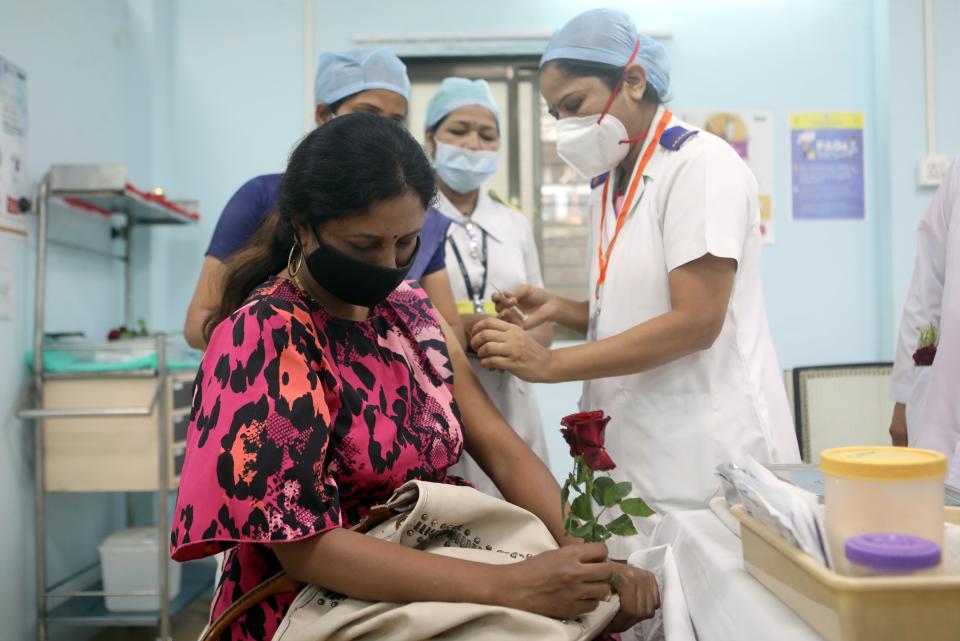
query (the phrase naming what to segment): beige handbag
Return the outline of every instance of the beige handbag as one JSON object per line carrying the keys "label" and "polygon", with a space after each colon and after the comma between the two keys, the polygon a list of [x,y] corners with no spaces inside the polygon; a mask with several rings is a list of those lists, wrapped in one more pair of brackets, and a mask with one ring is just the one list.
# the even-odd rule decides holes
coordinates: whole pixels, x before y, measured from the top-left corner
{"label": "beige handbag", "polygon": [[[589,614],[573,620],[562,621],[510,608],[467,603],[423,602],[404,604],[365,601],[347,597],[316,586],[307,586],[298,594],[272,641],[377,640],[400,641],[490,639],[535,639],[545,641],[588,641],[601,633],[618,611],[619,601],[616,595]],[[385,505],[373,511],[363,527],[368,535],[427,552],[474,561],[495,564],[513,563],[558,547],[551,533],[536,516],[523,509],[470,488],[411,480],[399,488]]]}

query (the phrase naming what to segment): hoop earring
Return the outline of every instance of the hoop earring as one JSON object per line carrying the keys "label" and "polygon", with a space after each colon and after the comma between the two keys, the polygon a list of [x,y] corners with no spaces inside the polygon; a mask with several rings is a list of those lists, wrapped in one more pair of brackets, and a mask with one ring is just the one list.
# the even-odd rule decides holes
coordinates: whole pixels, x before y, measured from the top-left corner
{"label": "hoop earring", "polygon": [[295,241],[292,246],[288,258],[288,271],[291,277],[295,277],[302,267],[303,263],[303,256],[302,247],[295,267],[294,266],[294,252],[300,245]]}

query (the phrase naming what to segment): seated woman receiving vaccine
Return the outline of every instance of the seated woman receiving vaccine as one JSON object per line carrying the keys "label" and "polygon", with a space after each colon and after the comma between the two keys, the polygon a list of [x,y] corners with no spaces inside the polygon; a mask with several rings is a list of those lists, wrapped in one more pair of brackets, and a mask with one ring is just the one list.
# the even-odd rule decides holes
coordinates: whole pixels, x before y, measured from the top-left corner
{"label": "seated woman receiving vaccine", "polygon": [[[616,571],[622,608],[608,631],[622,630],[653,613],[660,599],[651,574],[608,561],[606,546],[566,540],[561,521],[559,488],[547,469],[502,418],[483,391],[457,342],[444,335],[448,329],[420,289],[403,281],[417,254],[425,210],[435,195],[433,172],[421,148],[399,123],[365,113],[335,119],[309,134],[294,151],[280,185],[277,228],[261,228],[248,246],[228,260],[223,308],[208,323],[208,345],[196,382],[187,451],[171,539],[173,558],[183,561],[226,551],[225,567],[211,610],[214,618],[277,571],[358,599],[399,603],[429,601],[495,604],[567,619],[592,610],[610,594],[609,580]],[[465,448],[509,501],[537,515],[563,547],[508,565],[489,565],[431,554],[360,534],[348,529],[410,479],[457,484],[463,482],[446,474]],[[272,637],[296,595],[290,592],[268,597],[234,621],[222,639],[264,641]],[[288,268],[279,274],[269,273],[280,252],[288,258]]]}

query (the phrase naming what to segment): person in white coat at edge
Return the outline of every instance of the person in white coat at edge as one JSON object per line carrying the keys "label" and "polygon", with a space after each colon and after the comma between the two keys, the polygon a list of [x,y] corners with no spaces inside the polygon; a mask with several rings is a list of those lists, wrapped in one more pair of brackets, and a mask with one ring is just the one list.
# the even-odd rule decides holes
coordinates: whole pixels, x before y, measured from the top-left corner
{"label": "person in white coat at edge", "polygon": [[[960,357],[960,157],[953,163],[919,225],[917,253],[913,275],[903,312],[896,351],[892,382],[892,397],[896,403],[890,430],[894,445],[933,449],[947,455],[949,463],[948,483],[960,487]],[[931,364],[918,356],[919,365],[912,356],[918,348],[920,331],[932,325],[939,330],[939,341]]]}
{"label": "person in white coat at edge", "polygon": [[[497,313],[490,296],[499,288],[514,289],[525,283],[543,287],[538,254],[531,227],[525,216],[497,201],[482,186],[496,171],[500,145],[500,115],[486,81],[452,77],[444,80],[428,105],[425,127],[426,148],[434,162],[439,190],[436,207],[453,222],[447,232],[448,273],[463,325],[468,334],[475,323]],[[531,384],[508,373],[483,368],[472,351],[467,351],[473,368],[487,393],[512,427],[542,461],[549,465],[547,445],[536,395]],[[452,472],[474,483],[482,491],[500,497],[495,484],[468,455],[464,454]],[[541,345],[549,347],[553,337],[552,324],[546,323],[530,330],[529,335]]]}
{"label": "person in white coat at edge", "polygon": [[[720,490],[715,466],[750,455],[762,462],[798,462],[798,446],[766,317],[760,273],[761,242],[757,182],[737,153],[722,139],[680,121],[661,103],[669,88],[669,61],[660,43],[639,34],[631,18],[618,10],[598,9],[579,14],[553,36],[541,61],[540,90],[557,124],[558,154],[583,177],[592,177],[589,301],[573,301],[527,285],[495,298],[501,318],[480,321],[471,340],[484,366],[505,369],[526,380],[550,382],[585,380],[580,409],[605,411],[613,419],[606,431],[607,449],[617,466],[611,473],[616,481],[632,481],[634,489],[659,515],[676,510],[701,508]],[[551,320],[588,335],[586,344],[551,351],[532,339],[526,329]],[[659,516],[637,520],[639,536],[608,540],[612,558],[623,558],[646,542]],[[528,315],[524,321],[511,309],[515,304]]]}

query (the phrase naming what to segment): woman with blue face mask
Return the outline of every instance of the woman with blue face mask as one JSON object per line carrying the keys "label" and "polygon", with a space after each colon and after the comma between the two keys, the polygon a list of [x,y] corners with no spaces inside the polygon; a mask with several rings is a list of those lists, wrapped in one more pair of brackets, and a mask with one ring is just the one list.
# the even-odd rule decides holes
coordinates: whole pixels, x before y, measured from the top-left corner
{"label": "woman with blue face mask", "polygon": [[[504,319],[485,319],[473,329],[473,346],[486,366],[506,369],[527,380],[550,382],[584,380],[581,410],[604,410],[612,419],[605,444],[617,466],[611,475],[618,481],[629,481],[658,514],[703,507],[719,489],[715,466],[749,455],[762,462],[798,462],[798,447],[766,315],[762,288],[760,222],[757,181],[734,149],[722,139],[681,121],[663,104],[670,87],[670,63],[662,44],[639,33],[631,17],[620,11],[596,8],[572,19],[553,36],[540,62],[540,91],[557,123],[558,156],[591,183],[588,255],[590,259],[589,300],[570,300],[533,285],[511,291],[497,302]],[[586,335],[586,344],[550,351],[528,339],[528,329],[552,320]],[[622,558],[647,542],[642,535],[634,540],[618,537],[611,542],[612,555]],[[657,517],[639,522],[648,535]],[[511,310],[518,305],[527,315],[522,320]]]}
{"label": "woman with blue face mask", "polygon": [[[452,221],[447,233],[447,267],[462,322],[468,334],[475,323],[496,313],[491,297],[499,289],[513,289],[525,283],[543,284],[537,250],[531,227],[523,215],[498,201],[482,185],[496,171],[500,145],[499,112],[486,81],[452,77],[445,79],[428,105],[425,136],[427,149],[433,158],[439,190],[437,208]],[[539,408],[534,391],[529,383],[510,374],[482,367],[474,354],[470,354],[470,361],[484,388],[508,422],[543,461],[547,463],[547,449]],[[471,458],[465,455],[454,469],[456,473],[475,483],[479,489],[497,495],[496,486]],[[530,338],[547,348],[552,340],[552,326],[548,323],[530,330]]]}

